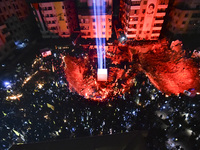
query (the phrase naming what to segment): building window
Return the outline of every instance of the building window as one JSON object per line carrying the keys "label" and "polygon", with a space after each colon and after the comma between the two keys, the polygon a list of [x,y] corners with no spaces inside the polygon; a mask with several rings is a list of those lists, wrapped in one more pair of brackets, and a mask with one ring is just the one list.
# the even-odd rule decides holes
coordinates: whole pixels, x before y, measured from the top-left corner
{"label": "building window", "polygon": [[147,1],[143,1],[145,2],[142,4],[146,5],[147,3]]}
{"label": "building window", "polygon": [[142,1],[132,1],[131,6],[140,6],[140,2]]}
{"label": "building window", "polygon": [[105,32],[102,32],[102,35],[105,35]]}
{"label": "building window", "polygon": [[162,27],[162,24],[156,23],[158,24],[154,24],[154,27]]}
{"label": "building window", "polygon": [[128,34],[136,34],[136,31],[128,31]]}
{"label": "building window", "polygon": [[85,19],[85,23],[89,23],[90,22],[89,19]]}
{"label": "building window", "polygon": [[128,28],[129,27],[131,29],[136,29],[136,26],[138,25],[134,24],[129,24]]}
{"label": "building window", "polygon": [[82,36],[86,36],[86,33],[84,32],[81,33]]}
{"label": "building window", "polygon": [[188,14],[186,12],[185,17],[188,17]]}
{"label": "building window", "polygon": [[96,29],[96,26],[94,24],[93,29]]}
{"label": "building window", "polygon": [[130,16],[129,21],[138,21],[138,17],[131,17]]}
{"label": "building window", "polygon": [[95,19],[93,19],[93,22],[95,22]]}
{"label": "building window", "polygon": [[144,27],[143,26],[143,24],[140,24],[140,28]]}
{"label": "building window", "polygon": [[48,10],[52,10],[52,7],[48,7]]}
{"label": "building window", "polygon": [[200,18],[200,13],[193,13],[192,16],[192,18]]}
{"label": "building window", "polygon": [[160,30],[153,30],[152,34],[153,33],[160,33]]}
{"label": "building window", "polygon": [[142,16],[140,21],[142,22],[144,20],[144,16],[143,18]]}
{"label": "building window", "polygon": [[140,30],[139,33],[140,34],[143,32]]}
{"label": "building window", "polygon": [[137,14],[137,10],[135,10],[134,13]]}
{"label": "building window", "polygon": [[143,15],[145,13],[145,9],[143,9],[142,11]]}
{"label": "building window", "polygon": [[165,12],[165,9],[163,8],[161,8],[156,11],[159,13]]}
{"label": "building window", "polygon": [[154,19],[156,20],[163,20],[163,16],[159,16]]}
{"label": "building window", "polygon": [[105,28],[105,25],[101,26],[104,28]]}

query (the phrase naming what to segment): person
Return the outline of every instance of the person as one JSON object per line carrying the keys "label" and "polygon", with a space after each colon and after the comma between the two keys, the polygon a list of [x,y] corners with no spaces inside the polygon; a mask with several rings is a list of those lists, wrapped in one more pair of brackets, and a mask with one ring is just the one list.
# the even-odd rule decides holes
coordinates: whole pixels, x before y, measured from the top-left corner
{"label": "person", "polygon": [[147,14],[153,14],[154,12],[155,5],[152,3],[150,4],[149,4],[147,12]]}

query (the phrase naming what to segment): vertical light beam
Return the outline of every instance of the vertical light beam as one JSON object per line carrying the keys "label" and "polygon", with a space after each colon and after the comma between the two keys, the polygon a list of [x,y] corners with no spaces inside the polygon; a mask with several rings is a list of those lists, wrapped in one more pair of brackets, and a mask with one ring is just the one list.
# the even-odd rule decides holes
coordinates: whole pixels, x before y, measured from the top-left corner
{"label": "vertical light beam", "polygon": [[[106,23],[105,17],[106,9],[105,3],[104,0],[93,0],[93,7],[95,22],[96,40],[97,51],[98,67],[97,76],[99,81],[107,81],[107,73],[106,64],[105,41],[105,37],[102,36],[105,36],[105,31],[102,30],[102,27],[104,30],[104,23]],[[104,22],[101,21],[103,20]],[[104,35],[103,33],[104,31]],[[106,25],[105,26],[106,28]]]}

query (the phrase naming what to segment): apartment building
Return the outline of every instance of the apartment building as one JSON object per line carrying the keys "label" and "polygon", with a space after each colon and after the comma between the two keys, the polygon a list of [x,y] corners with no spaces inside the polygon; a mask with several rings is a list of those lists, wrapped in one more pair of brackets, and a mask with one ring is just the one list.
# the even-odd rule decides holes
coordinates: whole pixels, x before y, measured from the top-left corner
{"label": "apartment building", "polygon": [[173,7],[169,15],[170,15],[171,20],[170,21],[168,24],[168,28],[170,32],[176,35],[179,34],[199,34],[200,32],[200,1],[198,0],[189,0],[191,1],[185,0],[175,0],[174,3]]}
{"label": "apartment building", "polygon": [[[111,39],[112,31],[112,8],[113,4],[111,3],[114,1],[110,0],[103,0],[105,1],[100,0],[99,3],[94,4],[93,1],[94,0],[78,0],[77,6],[78,10],[78,16],[80,29],[81,33],[81,37],[86,39],[89,38],[106,38],[107,41],[110,37]],[[105,8],[105,12],[101,11],[99,15],[98,14],[98,19],[95,18],[94,6],[102,8],[104,4]],[[98,32],[102,32],[100,33],[96,33]],[[97,30],[98,27],[98,31]]]}
{"label": "apartment building", "polygon": [[52,2],[44,2],[36,3],[32,3],[31,6],[33,10],[34,15],[43,38],[56,38],[61,37],[65,38],[70,37],[71,33],[78,27],[77,16],[75,9],[75,5],[74,1],[66,0],[62,1]]}
{"label": "apartment building", "polygon": [[[13,51],[15,50],[15,46],[14,42],[17,40],[24,39],[27,32],[23,29],[25,28],[29,28],[29,26],[25,24],[27,16],[29,15],[28,6],[25,0],[9,0],[11,1],[5,0],[0,0],[0,62],[7,58],[8,56],[13,55]],[[23,27],[22,25],[23,23]]]}
{"label": "apartment building", "polygon": [[162,27],[164,21],[164,17],[166,14],[166,8],[167,10],[169,0],[120,0],[120,18],[122,25],[122,27],[127,38],[128,39],[132,39],[141,40],[145,39],[146,40],[156,40],[159,38]]}

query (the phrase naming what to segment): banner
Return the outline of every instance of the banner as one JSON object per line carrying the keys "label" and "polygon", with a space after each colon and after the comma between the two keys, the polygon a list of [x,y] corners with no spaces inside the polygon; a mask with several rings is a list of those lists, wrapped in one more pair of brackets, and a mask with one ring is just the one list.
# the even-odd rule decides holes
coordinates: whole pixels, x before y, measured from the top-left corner
{"label": "banner", "polygon": [[146,14],[145,15],[143,29],[144,33],[147,33],[149,31],[150,32],[153,20],[154,14],[156,10],[156,6],[157,0],[148,0],[146,11]]}

